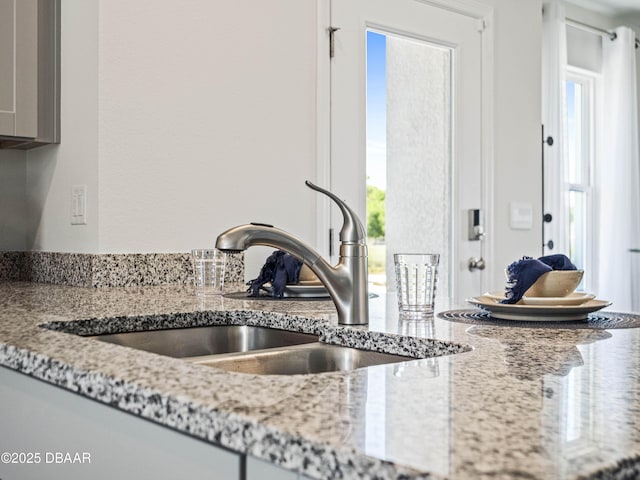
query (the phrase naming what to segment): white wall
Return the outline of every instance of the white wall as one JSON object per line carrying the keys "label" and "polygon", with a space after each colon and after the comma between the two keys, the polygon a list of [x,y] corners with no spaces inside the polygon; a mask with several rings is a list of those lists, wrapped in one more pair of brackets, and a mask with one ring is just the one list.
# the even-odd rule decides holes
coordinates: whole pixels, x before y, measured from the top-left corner
{"label": "white wall", "polygon": [[1,150],[0,155],[0,251],[25,250],[26,244],[26,194],[25,190],[26,178],[26,152],[16,150]]}
{"label": "white wall", "polygon": [[[315,195],[302,186],[303,179],[315,177],[316,125],[316,1],[284,0],[229,2],[218,0],[183,1],[65,0],[62,5],[62,144],[23,152],[0,152],[0,229],[0,248],[77,252],[174,252],[211,244],[218,233],[229,226],[254,220],[274,223],[313,243],[315,238]],[[511,230],[508,225],[508,202],[526,201],[534,205],[534,220],[541,217],[540,68],[541,0],[485,0],[495,7],[495,100],[494,287],[503,286],[502,267],[520,256],[541,254],[541,225],[536,221],[532,230]],[[88,185],[88,226],[70,226],[70,189],[75,183]],[[604,28],[623,23],[567,5],[568,16]],[[249,262],[258,268],[266,253],[262,251],[249,252]],[[26,168],[7,159],[27,157]],[[19,212],[27,210],[29,222],[25,225]]]}
{"label": "white wall", "polygon": [[[315,1],[273,0],[266,2],[232,2],[193,0],[187,2],[64,0],[62,8],[62,144],[29,151],[27,182],[30,219],[27,248],[48,251],[85,252],[182,252],[194,247],[212,245],[218,233],[229,227],[251,221],[271,222],[310,241],[315,237],[314,197],[302,183],[314,177],[315,129],[316,34]],[[88,185],[88,226],[70,226],[70,191],[73,184]],[[258,269],[268,252],[256,249],[248,255]]]}
{"label": "white wall", "polygon": [[272,223],[311,241],[315,235],[313,194],[304,186],[304,180],[315,177],[315,2],[295,0],[228,2],[206,0],[174,1],[140,0],[112,0],[100,3],[99,69],[100,101],[100,250],[104,252],[130,252],[185,251],[196,246],[211,245],[218,233],[231,226],[252,221]]}
{"label": "white wall", "polygon": [[[495,7],[495,101],[495,146],[494,243],[494,270],[493,287],[500,289],[504,285],[503,266],[524,255],[538,256],[542,253],[541,168],[541,16],[542,0],[484,0]],[[508,206],[510,201],[529,202],[533,204],[534,229],[530,230],[510,230]],[[605,29],[628,23],[624,18],[613,19],[570,5],[566,5],[566,17]]]}
{"label": "white wall", "polygon": [[[62,145],[29,151],[27,174],[30,221],[27,249],[87,252],[174,252],[211,244],[218,233],[229,226],[254,220],[273,223],[313,243],[315,239],[315,194],[303,187],[303,179],[315,177],[316,85],[316,1],[274,0],[263,2],[182,1],[67,0],[63,1],[62,74]],[[503,283],[500,271],[505,264],[525,254],[538,255],[541,251],[541,227],[537,223],[532,231],[512,231],[508,226],[508,201],[526,201],[534,204],[534,218],[540,218],[540,1],[523,0],[488,0],[495,8],[495,201],[496,282]],[[88,226],[69,226],[70,187],[74,184],[88,184]],[[259,266],[265,253],[255,252],[249,262]]]}
{"label": "white wall", "polygon": [[587,10],[571,3],[565,3],[565,14],[566,18],[573,20],[598,28],[604,29],[606,30],[614,28],[622,23],[615,20],[615,19],[594,11]]}
{"label": "white wall", "polygon": [[[488,280],[492,289],[503,289],[505,281],[503,270],[508,264],[524,255],[540,256],[542,252],[541,127],[541,0],[492,0],[487,2],[495,7],[494,32],[495,36],[494,99],[493,105],[495,118],[494,135],[494,233],[493,279]],[[533,228],[529,230],[512,230],[509,226],[509,205],[511,201],[532,203],[533,207]]]}
{"label": "white wall", "polygon": [[[636,38],[640,38],[640,25],[630,22],[630,19],[626,17],[612,17],[584,9],[572,4],[565,4],[565,11],[566,17],[572,20],[578,21],[594,27],[606,30],[610,30],[622,25],[625,25],[633,29],[636,33]],[[640,54],[636,53],[636,59],[637,77],[639,92],[640,90]],[[640,112],[640,95],[638,95],[638,112]]]}
{"label": "white wall", "polygon": [[[27,195],[29,222],[27,233],[27,249],[64,252],[95,253],[99,251],[98,184],[98,163],[99,155],[98,132],[98,0],[64,0],[61,5],[61,144],[42,147],[27,151]],[[72,226],[70,222],[71,186],[76,184],[87,184],[87,225]]]}

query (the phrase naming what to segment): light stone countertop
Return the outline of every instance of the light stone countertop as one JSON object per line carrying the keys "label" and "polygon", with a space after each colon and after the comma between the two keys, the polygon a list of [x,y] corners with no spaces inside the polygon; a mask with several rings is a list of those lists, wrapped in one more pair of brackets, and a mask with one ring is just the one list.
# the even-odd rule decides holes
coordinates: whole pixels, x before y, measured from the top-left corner
{"label": "light stone countertop", "polygon": [[[540,479],[603,478],[636,478],[640,473],[640,329],[559,329],[473,325],[434,318],[419,320],[398,319],[394,300],[385,296],[371,300],[371,322],[368,328],[338,327],[332,301],[236,300],[224,297],[197,298],[184,286],[109,288],[94,289],[30,283],[0,282],[0,364],[222,446],[266,460],[314,478],[517,478]],[[39,327],[46,323],[55,328],[81,333],[227,322],[272,326],[319,333],[329,342],[377,348],[396,353],[444,355],[346,372],[289,376],[257,376],[232,373]],[[450,306],[440,300],[435,309],[444,311]]]}

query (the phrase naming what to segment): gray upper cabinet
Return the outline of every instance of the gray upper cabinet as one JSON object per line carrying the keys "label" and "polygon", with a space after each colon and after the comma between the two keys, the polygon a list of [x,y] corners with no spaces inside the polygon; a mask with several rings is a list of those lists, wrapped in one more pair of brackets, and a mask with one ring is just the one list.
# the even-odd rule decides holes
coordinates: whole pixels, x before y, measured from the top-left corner
{"label": "gray upper cabinet", "polygon": [[14,148],[27,149],[60,141],[59,120],[60,90],[59,86],[60,42],[60,0],[0,0],[0,148]]}

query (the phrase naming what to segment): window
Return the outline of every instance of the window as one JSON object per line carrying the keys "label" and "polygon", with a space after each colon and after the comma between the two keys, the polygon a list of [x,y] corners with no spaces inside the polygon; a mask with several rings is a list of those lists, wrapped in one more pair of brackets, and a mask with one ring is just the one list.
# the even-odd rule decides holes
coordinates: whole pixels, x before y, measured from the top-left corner
{"label": "window", "polygon": [[586,270],[583,288],[587,289],[590,282],[588,275],[592,264],[591,257],[593,249],[593,232],[592,167],[595,148],[594,147],[594,107],[596,79],[594,75],[577,69],[568,68],[565,94],[566,98],[565,153],[564,190],[568,210],[567,215],[569,222],[569,256],[577,268]]}

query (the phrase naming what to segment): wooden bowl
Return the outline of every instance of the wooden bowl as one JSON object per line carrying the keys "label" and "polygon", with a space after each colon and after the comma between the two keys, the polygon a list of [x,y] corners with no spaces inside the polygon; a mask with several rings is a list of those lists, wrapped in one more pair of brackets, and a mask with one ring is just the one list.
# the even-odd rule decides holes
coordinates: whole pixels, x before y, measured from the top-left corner
{"label": "wooden bowl", "polygon": [[301,268],[299,279],[299,284],[302,285],[322,285],[322,284],[315,274],[307,265],[303,264]]}
{"label": "wooden bowl", "polygon": [[583,270],[554,270],[543,274],[538,279],[524,294],[524,296],[531,297],[564,297],[573,293],[581,282],[584,272]]}

